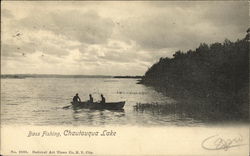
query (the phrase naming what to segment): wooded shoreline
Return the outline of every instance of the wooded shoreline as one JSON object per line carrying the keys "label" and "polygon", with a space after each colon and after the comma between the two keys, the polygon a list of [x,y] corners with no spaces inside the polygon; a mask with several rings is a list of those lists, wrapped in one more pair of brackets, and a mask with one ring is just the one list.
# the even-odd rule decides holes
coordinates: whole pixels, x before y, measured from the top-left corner
{"label": "wooded shoreline", "polygon": [[194,50],[190,50],[186,52],[178,51],[173,56],[173,58],[160,58],[159,62],[152,65],[145,74],[141,81],[139,83],[155,87],[155,89],[164,93],[168,96],[173,97],[178,100],[177,106],[185,111],[194,113],[209,114],[209,116],[217,118],[218,120],[222,119],[231,120],[236,119],[249,120],[249,40],[249,34],[247,34],[245,38],[232,42],[226,39],[223,43],[214,43],[209,45],[204,43],[200,44],[200,46]]}

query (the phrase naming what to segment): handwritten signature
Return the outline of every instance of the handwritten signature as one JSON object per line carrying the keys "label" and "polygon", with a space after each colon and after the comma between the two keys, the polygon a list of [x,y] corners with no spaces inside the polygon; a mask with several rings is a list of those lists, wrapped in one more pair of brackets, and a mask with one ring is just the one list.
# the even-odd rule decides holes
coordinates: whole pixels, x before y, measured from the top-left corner
{"label": "handwritten signature", "polygon": [[218,135],[215,135],[211,136],[203,140],[201,144],[202,148],[206,149],[207,150],[223,150],[227,151],[229,148],[241,146],[245,145],[247,145],[242,143],[243,141],[243,137],[240,135],[236,137],[228,139],[225,139]]}

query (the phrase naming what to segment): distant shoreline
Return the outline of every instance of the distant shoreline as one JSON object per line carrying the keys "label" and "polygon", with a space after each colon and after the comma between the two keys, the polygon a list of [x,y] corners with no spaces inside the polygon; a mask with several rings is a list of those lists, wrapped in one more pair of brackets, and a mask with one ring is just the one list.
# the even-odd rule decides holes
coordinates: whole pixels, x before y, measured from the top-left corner
{"label": "distant shoreline", "polygon": [[68,75],[52,74],[1,74],[1,79],[16,79],[33,78],[135,78],[139,79],[137,78],[142,78],[142,76],[118,76],[102,75]]}
{"label": "distant shoreline", "polygon": [[131,78],[140,79],[144,76],[113,76],[113,78]]}

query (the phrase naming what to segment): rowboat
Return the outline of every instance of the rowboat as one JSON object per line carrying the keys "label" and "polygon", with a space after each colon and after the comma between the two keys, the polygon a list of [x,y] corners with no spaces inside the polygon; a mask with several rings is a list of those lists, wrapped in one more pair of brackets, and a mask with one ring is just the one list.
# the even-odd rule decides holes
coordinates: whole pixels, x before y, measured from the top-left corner
{"label": "rowboat", "polygon": [[113,102],[103,103],[97,102],[91,103],[87,101],[83,101],[85,102],[72,102],[70,103],[74,106],[73,107],[77,108],[81,108],[96,109],[103,109],[116,110],[123,109],[124,105],[125,105],[125,101],[117,102]]}

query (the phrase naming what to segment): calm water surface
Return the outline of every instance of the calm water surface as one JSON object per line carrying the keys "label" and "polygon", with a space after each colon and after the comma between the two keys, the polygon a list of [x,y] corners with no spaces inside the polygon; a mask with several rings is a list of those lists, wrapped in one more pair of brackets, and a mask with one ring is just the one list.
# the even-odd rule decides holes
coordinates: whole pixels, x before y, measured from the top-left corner
{"label": "calm water surface", "polygon": [[[147,103],[172,104],[176,102],[175,100],[165,96],[159,92],[155,91],[153,88],[138,84],[136,79],[125,79],[103,78],[32,78],[28,78],[24,79],[1,79],[1,121],[3,124],[20,125],[73,125],[77,126],[84,125],[90,125],[94,126],[105,125],[128,125],[159,126],[163,125],[190,126],[198,126],[204,124],[199,120],[181,116],[180,114],[164,114],[148,111],[136,111],[133,106],[139,103]],[[90,93],[94,96],[94,101],[99,101],[101,92],[105,96],[107,102],[122,101],[126,101],[123,111],[97,110],[81,109],[75,110],[71,108],[67,109],[62,108],[69,105],[75,93],[79,93],[79,95],[83,101],[87,100]]]}

